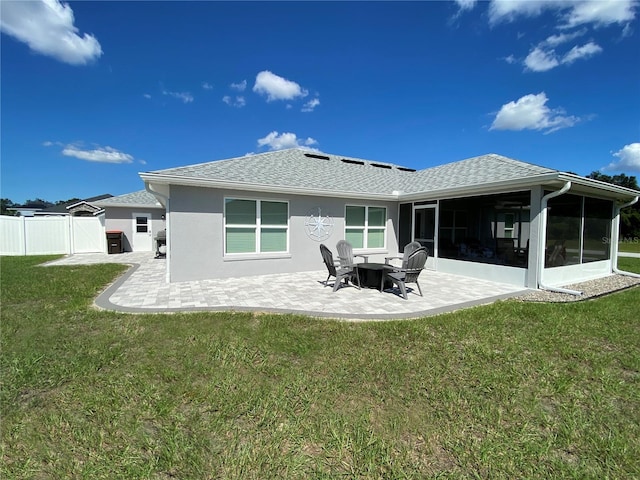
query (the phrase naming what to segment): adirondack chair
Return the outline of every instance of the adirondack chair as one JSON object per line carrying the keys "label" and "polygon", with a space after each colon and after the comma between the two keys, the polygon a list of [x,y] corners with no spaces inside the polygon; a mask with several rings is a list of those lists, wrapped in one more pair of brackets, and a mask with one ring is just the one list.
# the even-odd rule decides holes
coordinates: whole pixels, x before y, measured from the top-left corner
{"label": "adirondack chair", "polygon": [[410,254],[407,259],[406,268],[389,268],[382,277],[390,280],[400,288],[402,295],[405,300],[408,298],[406,284],[413,283],[417,285],[420,296],[423,296],[418,280],[420,274],[424,268],[428,255],[426,247],[421,247]]}
{"label": "adirondack chair", "polygon": [[402,257],[398,256],[385,257],[385,264],[390,264],[391,260],[402,260],[402,264],[401,268],[406,268],[406,263],[410,254],[416,250],[422,247],[422,246],[417,240],[406,245],[404,248]]}
{"label": "adirondack chair", "polygon": [[360,284],[357,270],[355,266],[351,267],[344,266],[334,260],[332,252],[323,244],[320,245],[320,250],[323,260],[328,271],[328,276],[324,283],[327,285],[331,276],[335,277],[335,280],[333,289],[334,293],[340,286],[340,285],[344,279],[346,283],[355,276],[357,280],[357,288],[360,289]]}

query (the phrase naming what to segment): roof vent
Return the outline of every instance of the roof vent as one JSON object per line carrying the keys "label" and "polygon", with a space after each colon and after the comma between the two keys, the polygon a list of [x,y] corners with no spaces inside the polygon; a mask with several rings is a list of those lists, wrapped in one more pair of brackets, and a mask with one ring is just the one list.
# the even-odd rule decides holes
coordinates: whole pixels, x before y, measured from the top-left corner
{"label": "roof vent", "polygon": [[365,165],[365,162],[361,161],[348,159],[342,158],[341,161],[348,164],[361,165]]}
{"label": "roof vent", "polygon": [[417,170],[405,167],[397,167],[398,170],[403,171],[410,172],[414,172]]}
{"label": "roof vent", "polygon": [[330,160],[330,157],[323,155],[314,154],[310,153],[304,153],[304,154],[306,157],[319,159],[326,160]]}
{"label": "roof vent", "polygon": [[374,163],[369,164],[374,167],[386,169],[392,169],[392,166],[390,165],[380,164]]}

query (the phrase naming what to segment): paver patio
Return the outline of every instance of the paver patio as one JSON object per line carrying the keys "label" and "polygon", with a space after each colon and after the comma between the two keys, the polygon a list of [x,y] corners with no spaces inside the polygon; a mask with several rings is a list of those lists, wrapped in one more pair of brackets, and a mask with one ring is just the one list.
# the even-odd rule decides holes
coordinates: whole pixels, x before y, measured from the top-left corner
{"label": "paver patio", "polygon": [[375,289],[357,289],[351,286],[341,288],[335,293],[323,283],[328,275],[318,255],[318,271],[172,283],[166,283],[165,260],[153,258],[153,253],[133,253],[119,254],[77,254],[56,260],[46,265],[71,265],[103,263],[125,263],[133,266],[96,298],[95,303],[98,307],[110,310],[135,313],[148,313],[190,311],[251,311],[304,314],[312,316],[356,320],[376,320],[414,318],[442,313],[520,295],[528,290],[510,285],[426,270],[419,276],[424,297],[420,297],[414,288],[406,301],[395,291],[380,292]]}

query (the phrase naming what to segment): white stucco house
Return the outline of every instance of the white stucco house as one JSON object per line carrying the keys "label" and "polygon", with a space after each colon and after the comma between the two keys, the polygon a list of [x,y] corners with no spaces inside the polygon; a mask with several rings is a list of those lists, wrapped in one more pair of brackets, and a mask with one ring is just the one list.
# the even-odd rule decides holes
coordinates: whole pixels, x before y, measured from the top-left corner
{"label": "white stucco house", "polygon": [[[391,164],[299,149],[291,149],[155,171],[140,173],[146,189],[156,200],[166,219],[167,239],[167,280],[171,282],[324,269],[318,246],[322,242],[334,251],[337,240],[345,239],[352,243],[356,253],[369,255],[369,261],[383,261],[384,256],[395,255],[414,239],[429,249],[428,269],[488,279],[531,288],[555,287],[612,274],[616,269],[619,210],[637,201],[640,192],[493,154],[489,154],[418,171]],[[123,219],[122,228],[133,223],[131,218]]]}

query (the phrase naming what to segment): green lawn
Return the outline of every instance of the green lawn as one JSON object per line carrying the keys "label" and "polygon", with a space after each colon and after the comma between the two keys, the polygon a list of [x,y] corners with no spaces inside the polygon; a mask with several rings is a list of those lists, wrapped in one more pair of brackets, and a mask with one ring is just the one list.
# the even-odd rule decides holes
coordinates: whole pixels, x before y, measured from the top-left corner
{"label": "green lawn", "polygon": [[631,241],[623,242],[619,243],[618,247],[620,252],[640,253],[640,239],[635,239],[635,241]]}
{"label": "green lawn", "polygon": [[[538,304],[509,301],[419,320],[376,323],[346,323],[289,315],[254,315],[249,313],[129,315],[91,309],[92,298],[125,268],[115,265],[42,268],[36,265],[45,257],[0,258],[2,317],[0,478],[43,479],[80,478],[93,479],[265,479],[560,478],[623,479],[640,478],[640,325],[638,321],[639,287],[595,300],[568,304]],[[621,269],[640,271],[640,259],[621,259]]]}

